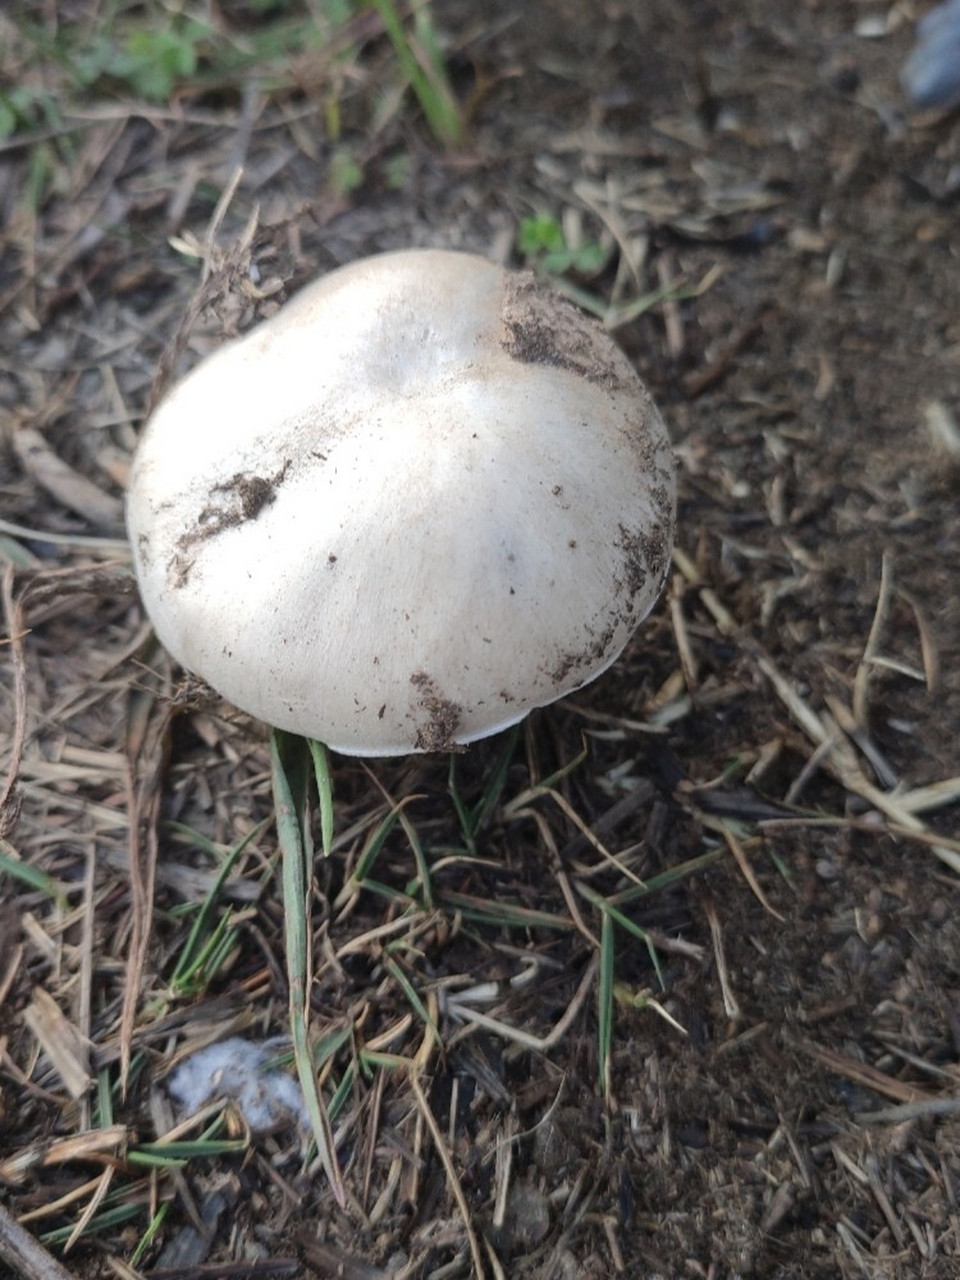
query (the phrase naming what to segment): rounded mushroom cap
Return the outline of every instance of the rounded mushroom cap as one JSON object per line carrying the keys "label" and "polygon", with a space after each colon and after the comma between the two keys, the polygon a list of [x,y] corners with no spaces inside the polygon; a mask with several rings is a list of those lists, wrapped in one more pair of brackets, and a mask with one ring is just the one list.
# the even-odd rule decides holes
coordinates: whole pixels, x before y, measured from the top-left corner
{"label": "rounded mushroom cap", "polygon": [[277,727],[310,736],[350,755],[387,755],[447,749],[492,734],[593,679],[612,663],[659,594],[672,548],[675,495],[674,460],[660,415],[628,361],[601,327],[526,274],[512,274],[473,254],[412,250],[376,256],[335,271],[309,286],[267,321],[202,361],[162,402],[145,428],[132,468],[127,504],[128,527],[143,601],[163,643],[178,661],[240,707]]}

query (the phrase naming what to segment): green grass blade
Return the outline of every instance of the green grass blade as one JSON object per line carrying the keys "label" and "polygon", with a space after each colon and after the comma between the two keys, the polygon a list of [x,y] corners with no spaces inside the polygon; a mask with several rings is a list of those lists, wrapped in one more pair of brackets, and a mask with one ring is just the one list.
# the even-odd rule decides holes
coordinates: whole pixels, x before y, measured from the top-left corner
{"label": "green grass blade", "polygon": [[384,966],[400,987],[410,1005],[427,1028],[438,1047],[442,1049],[442,1040],[438,1029],[421,998],[407,975],[398,962],[389,955],[385,955],[383,959]]}
{"label": "green grass blade", "polygon": [[471,828],[474,838],[482,831],[499,804],[506,782],[509,769],[514,757],[522,726],[518,724],[514,726],[505,733],[503,748],[493,769],[488,777],[482,794],[471,815]]}
{"label": "green grass blade", "polygon": [[601,941],[598,992],[598,1067],[600,1083],[605,1099],[609,1104],[611,1092],[611,1065],[614,1000],[614,966],[615,936],[614,925],[609,912],[603,911],[601,922]]}
{"label": "green grass blade", "polygon": [[324,858],[329,857],[332,850],[334,831],[333,780],[328,748],[322,743],[313,739],[308,739],[308,745],[313,764],[318,793],[321,831],[321,847]]}
{"label": "green grass blade", "polygon": [[308,1022],[309,976],[312,972],[308,913],[306,852],[298,807],[284,761],[284,754],[290,754],[290,736],[275,730],[271,736],[271,772],[279,844],[281,848],[286,958],[289,989],[290,1030],[298,1076],[321,1162],[340,1208],[345,1207],[345,1190],[337,1159],[332,1128],[319,1088],[309,1045]]}
{"label": "green grass blade", "polygon": [[457,756],[452,752],[449,757],[448,780],[448,790],[467,850],[471,855],[475,856],[476,852],[472,819],[460,795],[456,780],[456,770]]}
{"label": "green grass blade", "polygon": [[334,1091],[329,1104],[329,1115],[335,1119],[353,1091],[355,1080],[355,1068],[351,1063],[345,1071],[339,1084]]}
{"label": "green grass blade", "polygon": [[[117,1205],[90,1219],[85,1225],[84,1230],[79,1238],[86,1238],[114,1228],[142,1215],[147,1207],[143,1203],[127,1203]],[[45,1233],[39,1237],[42,1244],[49,1245],[58,1245],[66,1243],[74,1232],[76,1226],[68,1224]]]}
{"label": "green grass blade", "polygon": [[109,1071],[105,1066],[97,1072],[97,1084],[96,1101],[94,1113],[96,1126],[102,1128],[110,1128],[114,1122],[114,1116],[113,1099]]}
{"label": "green grass blade", "polygon": [[433,888],[430,867],[422,846],[419,836],[413,824],[401,807],[399,815],[399,821],[407,838],[416,864],[423,903],[427,910],[432,910],[434,905]]}
{"label": "green grass blade", "polygon": [[162,1167],[166,1165],[181,1165],[192,1159],[211,1158],[245,1152],[247,1145],[246,1141],[241,1139],[203,1140],[198,1139],[191,1141],[179,1141],[142,1143],[128,1151],[127,1158],[131,1163],[154,1167]]}
{"label": "green grass blade", "polygon": [[545,928],[555,930],[568,931],[574,928],[574,923],[569,917],[555,916],[547,912],[520,906],[507,902],[482,898],[453,891],[444,891],[438,895],[439,904],[459,912],[466,919],[511,928]]}
{"label": "green grass blade", "polygon": [[503,734],[504,744],[495,766],[486,778],[484,790],[472,810],[468,809],[459,793],[456,777],[457,756],[451,753],[448,776],[448,789],[468,852],[476,857],[476,837],[485,826],[500,802],[510,765],[513,759],[521,727],[517,725]]}
{"label": "green grass blade", "polygon": [[[352,1025],[348,1023],[341,1027],[326,1033],[315,1039],[312,1048],[312,1053],[315,1069],[318,1070],[327,1060],[332,1059],[339,1050],[350,1041],[352,1034]],[[285,1065],[289,1060],[288,1055],[283,1055],[278,1061],[277,1065]]]}
{"label": "green grass blade", "polygon": [[457,105],[440,60],[432,61],[427,50],[423,50],[423,59],[418,58],[413,45],[404,28],[392,0],[368,0],[378,13],[401,68],[417,98],[435,138],[446,145],[458,142],[462,132],[462,122]]}
{"label": "green grass blade", "polygon": [[411,882],[409,889],[400,890],[372,878],[363,881],[362,886],[365,892],[372,893],[398,905],[401,910],[415,909],[421,905],[416,896],[416,888],[419,883],[419,878]]}
{"label": "green grass blade", "polygon": [[151,1246],[164,1223],[171,1207],[171,1202],[167,1201],[158,1207],[147,1228],[130,1257],[130,1267],[135,1268],[139,1265],[140,1261]]}
{"label": "green grass blade", "polygon": [[203,833],[188,825],[177,821],[172,821],[166,824],[168,830],[182,837],[185,842],[208,854],[215,862],[219,860],[222,850],[216,843]]}
{"label": "green grass blade", "polygon": [[503,810],[504,817],[508,818],[514,815],[517,811],[526,807],[534,800],[550,794],[559,782],[578,768],[587,759],[587,751],[585,746],[573,759],[559,768],[552,774],[526,789],[507,803]]}
{"label": "green grass blade", "polygon": [[686,861],[644,880],[643,885],[632,885],[612,895],[606,902],[611,906],[624,906],[638,899],[673,886],[689,878],[703,870],[725,860],[730,856],[726,848],[711,851]]}
{"label": "green grass blade", "polygon": [[44,893],[60,905],[66,904],[66,895],[64,886],[47,874],[22,861],[5,839],[0,839],[0,878],[5,874],[18,881],[30,889]]}
{"label": "green grass blade", "polygon": [[374,1068],[393,1070],[410,1071],[412,1063],[410,1058],[382,1051],[361,1049],[359,1055],[360,1063],[365,1072],[372,1074]]}
{"label": "green grass blade", "polygon": [[602,912],[604,921],[609,917],[639,941],[643,942],[647,950],[662,990],[666,989],[658,954],[654,943],[647,931],[614,906],[611,899],[607,899],[581,881],[574,881],[576,888],[582,895]]}
{"label": "green grass blade", "polygon": [[399,818],[403,807],[409,800],[404,800],[395,806],[381,821],[368,838],[357,860],[357,865],[342,887],[333,904],[334,910],[340,910],[348,902],[364,887],[389,835]]}
{"label": "green grass blade", "polygon": [[207,939],[191,936],[186,944],[176,971],[171,981],[171,987],[176,995],[195,995],[201,993],[217,972],[236,940],[237,931],[231,927],[233,916],[229,909],[217,922]]}
{"label": "green grass blade", "polygon": [[[202,963],[203,955],[210,949],[207,937],[219,897],[228,878],[241,855],[265,827],[266,821],[254,827],[230,852],[223,862],[190,930],[171,980],[171,986],[177,991],[188,989],[195,993],[190,980]],[[216,938],[229,918],[229,911],[213,929],[212,937]],[[216,846],[205,840],[208,852],[219,857]]]}

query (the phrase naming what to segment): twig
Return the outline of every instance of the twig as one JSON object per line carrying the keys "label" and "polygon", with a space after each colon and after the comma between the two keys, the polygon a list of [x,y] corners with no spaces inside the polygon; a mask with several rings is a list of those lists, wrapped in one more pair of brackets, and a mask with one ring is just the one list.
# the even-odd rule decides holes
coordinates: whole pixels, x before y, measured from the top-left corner
{"label": "twig", "polygon": [[467,1235],[475,1273],[477,1280],[484,1280],[485,1270],[477,1236],[472,1224],[468,1206],[453,1163],[436,1119],[420,1084],[416,1076],[411,1074],[410,1081],[419,1109],[428,1128],[444,1169],[449,1185],[462,1217]]}
{"label": "twig", "polygon": [[576,827],[587,844],[591,847],[615,870],[632,881],[640,888],[645,887],[643,880],[606,847],[564,796],[552,786],[536,785],[523,792],[504,808],[504,814],[512,819],[528,816],[527,804],[542,796],[546,796],[553,800],[572,824]]}
{"label": "twig", "polygon": [[[213,268],[213,257],[216,240],[227,212],[243,176],[243,166],[236,166],[218,201],[208,227],[204,241],[204,248],[200,286],[206,285]],[[243,236],[247,243],[252,239],[254,224],[249,223]]]}
{"label": "twig", "polygon": [[13,597],[14,566],[9,564],[3,576],[2,595],[4,614],[6,620],[13,675],[14,724],[6,775],[0,788],[0,836],[7,834],[16,822],[18,808],[17,785],[26,732],[26,711],[27,695],[26,672],[23,645],[22,613],[19,602]]}
{"label": "twig", "polygon": [[0,533],[16,538],[44,544],[54,545],[66,549],[79,549],[112,556],[120,556],[130,560],[130,543],[125,539],[64,533],[35,529],[5,520],[0,519]]}
{"label": "twig", "polygon": [[731,984],[724,952],[722,926],[714,902],[708,901],[704,904],[714,950],[714,955],[725,1011],[728,1017],[735,1022],[740,1020],[742,1013]]}
{"label": "twig", "polygon": [[538,1052],[546,1052],[560,1041],[578,1014],[585,1000],[597,971],[598,957],[594,955],[568,1008],[551,1032],[546,1037],[537,1037],[520,1029],[511,1026],[470,1007],[451,1000],[446,1008],[449,1014],[462,1018],[506,1039]]}
{"label": "twig", "polygon": [[691,697],[697,692],[698,676],[696,660],[690,642],[683,610],[683,589],[681,580],[674,582],[669,601],[669,611],[685,686]]}
{"label": "twig", "polygon": [[898,1124],[912,1120],[935,1116],[952,1116],[960,1113],[960,1097],[945,1097],[909,1102],[871,1112],[860,1112],[857,1118],[860,1123],[885,1123]]}
{"label": "twig", "polygon": [[732,369],[738,356],[751,345],[770,323],[776,313],[776,308],[768,307],[754,319],[737,332],[711,363],[703,369],[687,375],[683,381],[684,392],[689,399],[695,399],[722,381]]}
{"label": "twig", "polygon": [[752,891],[765,910],[780,922],[784,923],[784,918],[770,903],[757,880],[744,848],[728,824],[722,820],[718,825],[721,832],[743,875]]}
{"label": "twig", "polygon": [[12,1267],[14,1274],[22,1280],[73,1280],[71,1274],[37,1242],[35,1238],[19,1224],[16,1219],[0,1204],[0,1259]]}
{"label": "twig", "polygon": [[128,846],[132,925],[120,1024],[120,1079],[122,1094],[126,1095],[137,1009],[148,953],[152,926],[158,855],[157,824],[161,791],[160,784],[169,743],[167,733],[173,713],[170,704],[152,707],[148,704],[146,725],[136,727],[132,740],[128,731],[125,784],[128,819]]}
{"label": "twig", "polygon": [[897,587],[897,593],[907,604],[913,612],[917,627],[919,637],[927,691],[931,695],[935,693],[939,685],[940,669],[940,657],[935,638],[924,612],[912,595],[901,587]]}
{"label": "twig", "polygon": [[868,726],[869,706],[869,685],[873,662],[878,652],[881,634],[888,615],[892,588],[892,577],[888,555],[884,554],[881,561],[881,573],[880,586],[874,616],[860,663],[854,680],[853,697],[853,716],[858,726],[865,732]]}
{"label": "twig", "polygon": [[793,1042],[795,1048],[813,1058],[832,1071],[878,1093],[903,1103],[931,1102],[930,1097],[923,1089],[896,1079],[869,1064],[807,1040],[798,1040]]}
{"label": "twig", "polygon": [[931,836],[924,824],[903,806],[899,797],[882,791],[867,779],[860,768],[852,747],[834,720],[826,714],[819,716],[809,707],[766,655],[758,651],[755,655],[755,660],[794,719],[815,745],[830,744],[824,756],[824,765],[846,790],[859,796],[881,812],[889,821],[888,830],[900,828],[911,837],[930,844],[933,853],[960,875],[960,858],[951,841],[933,837],[937,843],[930,843]]}
{"label": "twig", "polygon": [[[639,809],[653,800],[656,794],[656,788],[648,778],[638,778],[627,794],[603,813],[590,825],[590,831],[597,840],[602,840],[613,832]],[[573,857],[578,856],[590,846],[590,842],[583,834],[578,834],[559,850],[559,857],[563,863],[568,863]]]}
{"label": "twig", "polygon": [[32,427],[21,427],[12,435],[13,448],[21,465],[37,485],[48,493],[62,506],[79,515],[96,527],[116,531],[122,526],[123,508],[120,499],[105,492],[63,460],[48,444],[41,432]]}

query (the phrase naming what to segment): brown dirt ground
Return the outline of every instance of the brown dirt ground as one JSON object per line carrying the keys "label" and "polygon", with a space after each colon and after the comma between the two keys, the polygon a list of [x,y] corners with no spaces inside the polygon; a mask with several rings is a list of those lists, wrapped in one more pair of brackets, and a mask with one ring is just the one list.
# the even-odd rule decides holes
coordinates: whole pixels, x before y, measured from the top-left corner
{"label": "brown dirt ground", "polygon": [[[897,84],[913,7],[815,0],[487,3],[446,0],[433,6],[471,122],[464,144],[443,155],[407,103],[369,123],[385,42],[373,39],[344,98],[345,131],[363,161],[364,185],[346,196],[331,188],[320,106],[310,92],[266,97],[182,98],[163,111],[102,102],[77,122],[78,149],[60,190],[33,215],[21,199],[27,158],[14,146],[0,155],[5,232],[0,261],[0,501],[5,521],[58,535],[53,542],[4,535],[3,743],[11,775],[0,848],[68,886],[63,901],[7,877],[0,884],[0,1203],[38,1234],[76,1223],[95,1198],[140,1206],[139,1216],[81,1239],[64,1258],[76,1276],[153,1275],[453,1276],[470,1274],[468,1223],[489,1274],[516,1277],[946,1277],[960,1275],[960,960],[957,900],[960,703],[960,446],[951,415],[960,407],[957,194],[960,118],[909,114]],[[350,1032],[331,1060],[330,1089],[366,1047],[398,1055],[394,1066],[357,1072],[336,1121],[349,1195],[342,1211],[287,1129],[172,1175],[135,1166],[125,1154],[171,1126],[161,1078],[171,1057],[205,1037],[282,1034],[287,1011],[274,828],[259,829],[228,884],[240,940],[205,991],[175,999],[168,984],[185,932],[183,905],[203,898],[214,861],[271,812],[265,730],[186,683],[151,642],[122,551],[122,479],[159,367],[187,363],[316,273],[378,249],[407,245],[463,246],[510,261],[518,220],[542,209],[611,247],[605,268],[577,285],[615,303],[682,282],[700,293],[653,306],[615,331],[663,407],[681,460],[680,551],[667,595],[617,667],[588,691],[527,723],[510,758],[498,804],[468,858],[448,794],[448,760],[335,764],[338,848],[315,872],[315,1030]],[[413,795],[404,813],[432,863],[436,911],[362,891],[344,910],[333,907],[368,833],[393,801]],[[616,899],[630,921],[651,933],[657,958],[618,924],[613,1038],[606,1100],[598,1079],[597,899],[620,894],[640,877],[654,890]],[[130,1089],[106,1135],[86,1079],[116,1084],[124,991],[138,991]],[[539,1049],[452,1016],[449,992],[496,979],[484,1014],[542,1039],[575,1004],[561,1035]],[[457,786],[473,802],[505,748],[489,742],[456,760]],[[375,876],[399,892],[414,876],[410,838],[394,827]],[[169,1242],[185,1242],[195,1204],[215,1223],[209,1247],[175,1272]],[[423,994],[445,1038],[438,1050],[405,996],[398,970]],[[509,928],[477,913],[483,902],[544,913]],[[212,210],[239,158],[246,167],[210,242]],[[135,1269],[130,1257],[158,1203],[170,1211]],[[207,243],[208,282],[169,241]],[[856,30],[877,13],[893,19],[881,39]],[[423,1107],[437,1118],[450,1169],[442,1162]],[[400,1059],[414,1060],[425,1092],[418,1098]]]}

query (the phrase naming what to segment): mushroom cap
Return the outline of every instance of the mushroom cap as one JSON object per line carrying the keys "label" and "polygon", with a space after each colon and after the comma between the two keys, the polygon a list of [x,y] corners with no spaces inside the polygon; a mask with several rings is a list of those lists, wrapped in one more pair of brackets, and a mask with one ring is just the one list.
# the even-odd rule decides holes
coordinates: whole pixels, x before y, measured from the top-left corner
{"label": "mushroom cap", "polygon": [[372,257],[334,271],[307,287],[266,321],[205,359],[164,398],[146,426],[133,463],[127,501],[128,527],[142,598],[162,642],[176,659],[236,705],[275,726],[322,740],[343,753],[375,756],[447,749],[492,734],[593,679],[612,663],[660,593],[673,545],[675,464],[662,419],[630,363],[600,326],[526,273],[510,273],[478,256],[447,251],[409,250]]}

